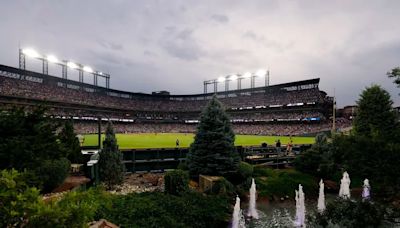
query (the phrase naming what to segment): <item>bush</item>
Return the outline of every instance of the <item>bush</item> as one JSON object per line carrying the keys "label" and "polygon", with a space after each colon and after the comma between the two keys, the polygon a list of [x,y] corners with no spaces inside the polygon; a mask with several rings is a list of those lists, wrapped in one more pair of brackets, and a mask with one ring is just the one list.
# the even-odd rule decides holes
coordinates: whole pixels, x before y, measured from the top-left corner
{"label": "bush", "polygon": [[187,171],[179,170],[174,170],[166,173],[164,177],[165,183],[165,192],[174,195],[180,195],[188,191],[189,187],[188,188],[189,180],[189,175]]}
{"label": "bush", "polygon": [[332,144],[327,142],[327,138],[325,134],[318,134],[315,139],[316,143],[309,149],[297,156],[294,161],[294,165],[296,169],[302,172],[315,176],[319,178],[327,179],[331,179],[335,171],[335,166],[333,161],[332,152]]}
{"label": "bush", "polygon": [[352,135],[353,136],[343,136],[334,138],[333,143],[333,151],[335,163],[340,165],[341,168],[349,172],[352,178],[361,180],[360,184],[363,179],[367,178],[371,181],[373,190],[377,195],[390,196],[395,196],[400,189],[400,178],[398,174],[400,171],[400,167],[398,164],[400,157],[400,143],[389,143],[385,140],[378,138],[373,138],[369,137]]}
{"label": "bush", "polygon": [[298,189],[298,185],[301,184],[305,192],[309,195],[315,195],[317,192],[318,184],[316,180],[312,176],[293,170],[274,170],[267,168],[257,168],[254,172],[258,174],[256,180],[257,187],[260,196],[266,196],[271,198],[278,197],[284,197],[288,196],[290,197],[294,195],[294,190]]}
{"label": "bush", "polygon": [[327,205],[326,209],[323,214],[316,214],[315,217],[310,217],[309,222],[314,226],[320,226],[325,227],[329,226],[346,227],[381,227],[383,220],[385,211],[383,207],[378,204],[367,201],[358,201],[338,199]]}
{"label": "bush", "polygon": [[217,181],[213,184],[211,189],[208,193],[219,195],[224,195],[232,197],[235,196],[235,189],[234,185],[224,178],[223,177]]}
{"label": "bush", "polygon": [[181,160],[178,165],[177,169],[181,170],[188,171],[188,167],[186,162]]}
{"label": "bush", "polygon": [[226,179],[230,182],[235,185],[241,185],[245,183],[250,179],[251,182],[251,177],[253,176],[253,172],[254,170],[253,165],[250,164],[245,162],[240,162],[239,164],[239,168],[237,172],[230,173],[226,175]]}
{"label": "bush", "polygon": [[254,171],[253,173],[254,177],[266,177],[275,176],[276,174],[275,170],[261,166],[256,166],[254,167]]}
{"label": "bush", "polygon": [[[63,198],[56,202],[50,202],[46,204],[42,204],[37,214],[29,219],[27,227],[87,227],[87,223],[96,219],[98,214],[99,208],[109,208],[111,204],[111,196],[99,189],[95,189],[91,189],[83,192],[79,191],[75,192],[71,192],[63,196]],[[101,214],[100,218],[104,216]]]}
{"label": "bush", "polygon": [[24,173],[20,173],[13,169],[14,170],[4,170],[0,172],[0,227],[22,227],[26,219],[37,213],[37,206],[39,202],[39,191],[35,188],[29,187],[24,180]]}
{"label": "bush", "polygon": [[240,162],[239,167],[238,173],[238,177],[243,181],[247,180],[248,178],[252,177],[254,170],[253,166],[251,164],[244,162]]}
{"label": "bush", "polygon": [[174,227],[178,228],[183,227],[227,227],[227,222],[230,217],[230,205],[227,197],[215,196],[205,196],[199,193],[188,193],[181,196],[177,196],[159,193],[143,193],[139,194],[130,194],[122,196],[117,196],[113,199],[111,207],[100,208],[101,212],[105,219],[122,227],[138,227],[142,228],[153,227]]}
{"label": "bush", "polygon": [[68,159],[64,158],[62,158],[58,160],[47,160],[43,161],[42,165],[36,170],[36,174],[42,182],[43,189],[46,193],[52,190],[62,184],[65,179],[68,175],[70,167],[70,163]]}

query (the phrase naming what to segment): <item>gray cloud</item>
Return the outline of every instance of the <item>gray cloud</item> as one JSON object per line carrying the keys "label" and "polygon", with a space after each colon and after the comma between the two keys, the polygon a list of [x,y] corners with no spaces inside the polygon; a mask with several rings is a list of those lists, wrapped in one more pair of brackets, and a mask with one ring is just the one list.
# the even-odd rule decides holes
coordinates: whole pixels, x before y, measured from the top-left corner
{"label": "gray cloud", "polygon": [[192,61],[197,60],[206,53],[201,48],[193,36],[193,30],[187,28],[177,31],[176,27],[165,27],[166,31],[165,35],[160,42],[162,46],[167,53],[172,56],[183,60]]}
{"label": "gray cloud", "polygon": [[[32,3],[17,1],[0,1],[0,28],[7,33],[0,35],[0,64],[18,66],[18,47],[32,47],[45,54],[54,54],[60,58],[73,60],[111,74],[111,86],[116,89],[146,92],[157,90],[168,90],[175,94],[201,93],[203,80],[216,78],[220,75],[250,71],[268,67],[271,71],[271,83],[275,84],[315,77],[321,77],[320,88],[332,95],[335,88],[339,106],[354,104],[362,89],[374,83],[380,84],[390,92],[396,104],[400,105],[399,90],[385,74],[389,69],[400,65],[400,27],[398,27],[400,2],[395,0],[385,0],[381,1],[365,0],[318,2],[311,0],[300,1],[258,0],[241,1],[233,0],[211,1],[178,0],[162,4],[157,0],[137,1],[119,0],[111,2],[104,0],[90,0],[77,3],[73,1],[52,1],[46,0]],[[27,64],[29,69],[41,71],[41,62],[28,59]]]}
{"label": "gray cloud", "polygon": [[99,43],[102,47],[113,50],[118,51],[124,50],[123,49],[123,45],[121,44],[116,43],[109,41],[111,42],[103,41],[99,41]]}
{"label": "gray cloud", "polygon": [[225,15],[219,14],[214,14],[210,17],[215,21],[216,21],[220,23],[225,23],[229,22],[229,18]]}

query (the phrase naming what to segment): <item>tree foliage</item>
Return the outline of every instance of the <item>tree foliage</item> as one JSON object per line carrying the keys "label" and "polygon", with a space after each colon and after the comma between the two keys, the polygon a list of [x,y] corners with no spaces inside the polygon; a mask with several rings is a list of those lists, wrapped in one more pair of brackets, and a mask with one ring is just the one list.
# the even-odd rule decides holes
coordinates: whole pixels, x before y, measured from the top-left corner
{"label": "tree foliage", "polygon": [[355,178],[360,180],[358,184],[361,184],[361,180],[368,178],[373,183],[372,190],[376,195],[380,195],[384,194],[389,195],[395,195],[400,189],[400,178],[398,174],[400,170],[398,163],[400,159],[400,144],[388,142],[384,139],[378,137],[372,138],[365,136],[351,135],[353,136],[339,136],[334,139],[332,144],[333,156],[334,161],[342,170],[346,170]]}
{"label": "tree foliage", "polygon": [[[51,190],[50,187],[59,185],[64,180],[65,175],[58,179],[54,184],[48,185],[46,181],[51,173],[41,172],[41,170],[46,169],[47,161],[54,162],[57,164],[66,163],[59,159],[66,158],[67,152],[61,144],[56,133],[58,124],[44,116],[44,109],[37,109],[28,113],[21,109],[16,109],[6,112],[0,112],[0,169],[8,169],[13,168],[19,171],[30,170],[36,174],[30,176],[35,177],[29,181],[37,187],[45,186],[46,190]],[[57,170],[61,173],[67,173],[69,169],[66,165],[60,165],[59,168],[64,170]]]}
{"label": "tree foliage", "polygon": [[170,171],[166,173],[164,177],[165,183],[165,192],[171,194],[176,195],[180,195],[186,193],[189,189],[189,176],[187,171],[185,171],[177,169],[177,170]]}
{"label": "tree foliage", "polygon": [[294,162],[294,164],[297,170],[307,173],[320,178],[331,178],[334,172],[335,167],[332,156],[331,144],[327,142],[327,138],[325,134],[318,134],[316,137],[316,142],[311,148],[297,156]]}
{"label": "tree foliage", "polygon": [[101,190],[96,188],[92,188],[87,191],[76,191],[70,192],[63,196],[63,198],[59,200],[41,204],[40,208],[36,214],[30,217],[28,222],[27,227],[53,227],[57,228],[80,227],[87,227],[87,223],[97,219],[100,208],[111,206],[111,197]]}
{"label": "tree foliage", "polygon": [[240,157],[234,145],[235,136],[228,117],[221,103],[217,100],[216,96],[214,96],[203,111],[201,115],[199,127],[198,126],[194,141],[191,145],[187,160],[189,171],[191,176],[196,178],[199,174],[227,176],[238,171]]}
{"label": "tree foliage", "polygon": [[34,214],[36,214],[38,210],[39,196],[39,191],[35,188],[28,186],[25,181],[26,177],[24,173],[20,173],[13,169],[11,170],[4,170],[0,172],[0,227],[21,227],[25,222],[25,220]]}
{"label": "tree foliage", "polygon": [[103,142],[103,147],[100,153],[99,163],[99,170],[100,180],[106,184],[108,188],[110,188],[118,184],[122,183],[123,179],[124,171],[124,166],[122,162],[122,153],[119,151],[116,137],[111,122],[109,122],[106,129],[106,134],[105,139]]}
{"label": "tree foliage", "polygon": [[36,169],[36,174],[41,177],[43,191],[45,192],[49,192],[54,189],[61,183],[63,182],[68,175],[70,167],[70,163],[68,159],[64,158],[59,158],[61,159],[53,160],[43,160],[41,166]]}
{"label": "tree foliage", "polygon": [[216,196],[206,196],[202,194],[193,192],[178,196],[160,193],[152,193],[130,194],[122,196],[117,196],[113,199],[111,207],[103,207],[99,213],[104,218],[122,227],[139,227],[137,228],[166,227],[184,228],[189,227],[197,228],[204,227],[227,227],[227,221],[229,220],[231,211],[229,201],[226,197]]}
{"label": "tree foliage", "polygon": [[72,163],[82,163],[84,162],[82,154],[81,155],[80,143],[78,138],[74,131],[72,120],[68,120],[66,121],[65,121],[64,125],[60,133],[59,134],[59,138],[63,146],[66,150],[66,155],[68,160]]}
{"label": "tree foliage", "polygon": [[397,68],[394,68],[389,72],[387,74],[389,78],[394,78],[394,83],[397,84],[398,87],[400,87],[400,67],[395,67]]}
{"label": "tree foliage", "polygon": [[310,218],[312,227],[343,227],[347,228],[358,227],[381,227],[384,219],[385,210],[382,206],[376,203],[372,203],[368,201],[357,201],[345,199],[336,199],[335,201],[328,203],[325,211],[321,214],[316,214],[316,218]]}
{"label": "tree foliage", "polygon": [[367,88],[361,93],[360,98],[357,102],[358,107],[356,115],[354,122],[354,130],[356,135],[370,137],[381,137],[387,140],[397,140],[396,135],[397,131],[397,125],[396,116],[392,108],[393,103],[388,92],[377,85],[374,85],[368,88]]}

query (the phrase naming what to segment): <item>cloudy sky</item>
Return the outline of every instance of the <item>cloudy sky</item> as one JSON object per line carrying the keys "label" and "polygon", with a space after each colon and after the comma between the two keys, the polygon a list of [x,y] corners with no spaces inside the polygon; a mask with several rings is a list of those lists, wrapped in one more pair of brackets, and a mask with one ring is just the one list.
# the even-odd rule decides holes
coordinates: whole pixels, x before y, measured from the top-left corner
{"label": "cloudy sky", "polygon": [[[390,92],[396,105],[400,105],[399,89],[385,75],[387,71],[400,64],[400,1],[347,1],[277,1],[255,0],[240,1],[236,0],[139,0],[135,1],[113,0],[28,1],[0,1],[0,64],[18,66],[18,47],[32,47],[44,54],[53,54],[60,58],[73,60],[111,74],[111,87],[128,91],[145,92],[167,90],[175,94],[202,93],[204,80],[234,73],[253,72],[260,68],[268,68],[271,72],[271,84],[275,84],[318,77],[321,78],[320,88],[332,96],[335,89],[339,106],[354,104],[363,88],[374,83],[381,85]],[[27,69],[40,70],[40,62],[28,60]],[[53,67],[49,73],[60,75],[61,70]],[[257,84],[261,86],[264,80],[258,79]]]}

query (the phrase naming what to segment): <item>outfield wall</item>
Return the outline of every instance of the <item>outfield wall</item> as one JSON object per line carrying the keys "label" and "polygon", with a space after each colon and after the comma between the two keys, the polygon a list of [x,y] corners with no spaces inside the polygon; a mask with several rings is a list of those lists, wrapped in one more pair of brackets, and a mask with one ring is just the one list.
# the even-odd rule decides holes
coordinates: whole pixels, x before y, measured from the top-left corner
{"label": "outfield wall", "polygon": [[[176,169],[180,163],[186,161],[186,157],[189,151],[189,148],[163,148],[159,149],[138,149],[120,150],[123,154],[123,162],[125,166],[127,173],[154,172],[164,172],[172,169]],[[238,146],[237,149],[241,157],[241,160],[246,161],[246,156],[253,155],[259,155],[261,154],[268,157],[277,155],[275,147],[246,147]],[[311,145],[300,145],[293,147],[293,151],[297,154],[308,149]],[[280,159],[271,159],[270,161],[275,164],[281,163],[281,159],[289,160],[283,157]],[[282,146],[281,151],[285,151],[287,149]],[[253,163],[257,164],[260,162],[255,162]]]}

